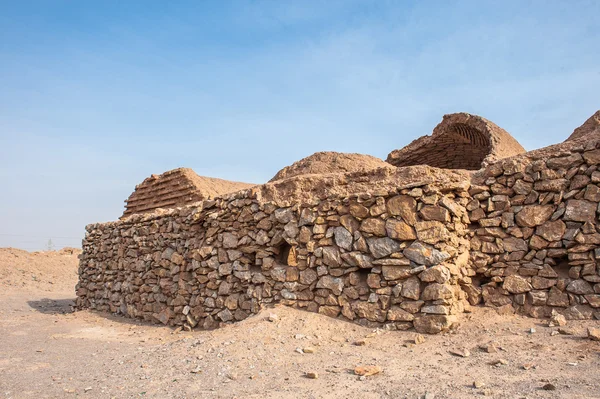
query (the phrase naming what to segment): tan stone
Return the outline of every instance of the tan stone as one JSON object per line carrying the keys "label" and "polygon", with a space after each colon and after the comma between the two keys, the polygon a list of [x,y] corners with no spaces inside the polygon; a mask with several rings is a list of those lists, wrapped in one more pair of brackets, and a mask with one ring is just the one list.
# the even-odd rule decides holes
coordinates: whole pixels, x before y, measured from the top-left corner
{"label": "tan stone", "polygon": [[421,300],[427,301],[432,300],[449,299],[453,298],[454,292],[451,286],[446,284],[432,283],[426,286],[421,296]]}
{"label": "tan stone", "polygon": [[547,289],[553,286],[557,283],[556,279],[551,279],[535,276],[533,276],[532,279],[531,283],[534,289]]}
{"label": "tan stone", "polygon": [[320,306],[318,312],[319,313],[329,317],[333,317],[334,318],[338,316],[341,311],[341,308],[337,306]]}
{"label": "tan stone", "polygon": [[431,220],[443,222],[450,222],[450,216],[449,212],[446,208],[439,206],[425,206],[418,212],[422,219],[427,221]]}
{"label": "tan stone", "polygon": [[342,215],[339,220],[341,225],[347,229],[350,233],[354,234],[359,229],[360,225],[359,223],[353,216],[346,214],[347,215]]}
{"label": "tan stone", "polygon": [[594,341],[600,341],[600,328],[598,328],[588,327],[588,338]]}
{"label": "tan stone", "polygon": [[428,245],[423,244],[419,241],[415,241],[403,251],[404,256],[417,264],[422,265],[429,266],[433,266],[446,260],[451,256],[446,252],[440,251]]}
{"label": "tan stone", "polygon": [[382,274],[384,279],[389,281],[390,280],[399,280],[408,278],[412,275],[411,270],[413,269],[409,266],[382,266]]}
{"label": "tan stone", "polygon": [[352,307],[358,317],[362,318],[366,318],[368,320],[376,322],[384,322],[386,319],[387,311],[381,309],[377,303],[369,303],[361,301],[357,301],[352,304]]}
{"label": "tan stone", "polygon": [[351,215],[357,218],[362,219],[368,217],[370,213],[369,214],[369,209],[358,203],[354,202],[349,205],[349,211]]}
{"label": "tan stone", "polygon": [[385,227],[388,237],[398,240],[413,240],[417,238],[415,231],[410,225],[401,220],[391,218],[386,221]]}
{"label": "tan stone", "polygon": [[555,221],[549,221],[545,222],[541,225],[536,228],[536,233],[543,238],[548,241],[557,241],[561,240],[566,230],[566,226],[564,222],[560,219]]}
{"label": "tan stone", "polygon": [[451,276],[450,272],[448,268],[442,265],[437,265],[427,269],[418,275],[421,281],[428,282],[435,282],[443,284],[450,280]]}
{"label": "tan stone", "polygon": [[544,180],[536,181],[534,185],[534,189],[538,191],[547,191],[558,192],[566,190],[569,186],[569,181],[566,179],[554,179],[550,180]]}
{"label": "tan stone", "polygon": [[417,332],[421,333],[432,334],[436,334],[445,331],[449,330],[456,322],[456,316],[440,315],[426,315],[414,319],[413,324]]}
{"label": "tan stone", "polygon": [[382,236],[380,237],[386,236],[386,225],[385,221],[379,218],[367,218],[369,219],[364,219],[360,226],[360,230],[366,233],[372,234],[378,236]]}
{"label": "tan stone", "polygon": [[534,227],[542,224],[548,220],[554,211],[554,207],[551,205],[528,205],[524,206],[522,210],[516,214],[516,221],[519,226],[528,227]]}
{"label": "tan stone", "polygon": [[528,245],[526,241],[522,239],[513,237],[509,237],[502,240],[504,251],[508,252],[523,251],[527,251],[528,249]]}
{"label": "tan stone", "polygon": [[414,320],[414,315],[411,313],[401,308],[396,306],[393,306],[388,310],[387,315],[387,320],[392,321],[410,321]]}
{"label": "tan stone", "polygon": [[399,216],[407,223],[412,226],[416,223],[417,219],[416,204],[416,200],[410,196],[404,195],[400,195],[388,199],[387,204],[387,208],[390,215]]}
{"label": "tan stone", "polygon": [[524,293],[529,291],[533,288],[529,282],[525,278],[516,275],[512,275],[505,278],[504,282],[502,287],[506,290],[511,293],[516,294]]}
{"label": "tan stone", "polygon": [[443,223],[436,221],[425,221],[421,222],[417,222],[415,225],[417,236],[420,241],[430,244],[435,244],[441,241],[445,241],[449,239],[450,235],[448,230]]}
{"label": "tan stone", "polygon": [[323,263],[326,265],[334,267],[338,267],[342,264],[341,263],[340,253],[337,247],[333,246],[326,246],[328,247],[323,247]]}

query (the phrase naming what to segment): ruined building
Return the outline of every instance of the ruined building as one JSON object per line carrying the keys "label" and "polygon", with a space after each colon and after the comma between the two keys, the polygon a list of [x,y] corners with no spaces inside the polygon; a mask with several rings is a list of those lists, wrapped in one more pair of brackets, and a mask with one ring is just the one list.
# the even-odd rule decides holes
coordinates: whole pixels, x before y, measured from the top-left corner
{"label": "ruined building", "polygon": [[557,312],[570,319],[600,318],[600,232],[598,222],[600,195],[600,111],[562,143],[527,153],[509,133],[484,118],[463,113],[447,115],[431,134],[389,154],[387,162],[358,154],[318,153],[281,170],[269,183],[255,186],[199,177],[189,170],[180,169],[146,179],[129,198],[124,216],[116,222],[87,225],[79,269],[78,306],[186,328],[212,328],[246,318],[266,306],[278,303],[366,325],[433,333],[449,329],[469,306],[483,305],[543,318]]}

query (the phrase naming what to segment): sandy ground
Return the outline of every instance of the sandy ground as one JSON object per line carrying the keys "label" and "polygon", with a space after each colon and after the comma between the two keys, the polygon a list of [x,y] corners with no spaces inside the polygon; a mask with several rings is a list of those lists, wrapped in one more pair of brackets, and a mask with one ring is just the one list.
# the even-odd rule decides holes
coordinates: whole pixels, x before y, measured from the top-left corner
{"label": "sandy ground", "polygon": [[[600,398],[600,343],[585,339],[587,326],[600,327],[599,321],[569,322],[568,327],[575,335],[550,335],[558,329],[546,327],[543,321],[517,316],[500,316],[493,309],[478,308],[471,314],[463,315],[461,326],[452,333],[425,337],[425,343],[414,345],[415,333],[375,330],[313,314],[283,307],[269,309],[240,323],[212,331],[176,332],[168,328],[144,324],[107,314],[86,311],[72,312],[75,282],[76,256],[71,257],[71,269],[66,267],[60,281],[49,285],[43,266],[35,266],[36,280],[27,281],[27,268],[22,264],[9,285],[6,277],[12,261],[5,256],[0,260],[0,398],[357,398],[468,398],[485,396],[495,398]],[[383,372],[362,379],[353,372],[356,366],[378,365]],[[47,262],[51,255],[29,255],[30,267],[37,262]],[[490,354],[479,347],[491,343],[499,350]],[[466,350],[471,353],[466,358],[452,354]],[[306,373],[318,373],[318,379],[307,378]],[[551,383],[555,390],[541,389]]]}

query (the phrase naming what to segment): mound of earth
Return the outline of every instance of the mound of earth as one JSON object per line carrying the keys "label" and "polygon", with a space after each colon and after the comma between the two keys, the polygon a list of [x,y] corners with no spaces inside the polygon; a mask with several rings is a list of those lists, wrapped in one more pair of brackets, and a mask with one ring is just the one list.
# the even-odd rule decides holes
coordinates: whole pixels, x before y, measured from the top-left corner
{"label": "mound of earth", "polygon": [[35,288],[46,291],[67,290],[73,291],[78,279],[78,256],[82,250],[73,248],[66,248],[56,251],[30,252],[13,248],[0,248],[0,287],[10,287],[31,289]]}
{"label": "mound of earth", "polygon": [[579,139],[588,136],[592,134],[600,134],[600,110],[599,110],[587,120],[582,125],[575,129],[573,133],[569,137],[566,141],[569,141]]}
{"label": "mound of earth", "polygon": [[317,152],[292,164],[280,170],[270,181],[271,182],[288,178],[300,175],[315,174],[343,173],[350,172],[363,172],[379,168],[393,168],[391,165],[380,159],[369,155],[353,153],[325,152]]}
{"label": "mound of earth", "polygon": [[254,184],[230,181],[221,179],[201,176],[197,175],[191,168],[178,168],[159,175],[152,175],[136,186],[135,190],[126,201],[126,209],[123,215],[125,217],[135,214],[151,212],[159,208],[173,208],[212,198],[221,195],[234,192],[254,186]]}

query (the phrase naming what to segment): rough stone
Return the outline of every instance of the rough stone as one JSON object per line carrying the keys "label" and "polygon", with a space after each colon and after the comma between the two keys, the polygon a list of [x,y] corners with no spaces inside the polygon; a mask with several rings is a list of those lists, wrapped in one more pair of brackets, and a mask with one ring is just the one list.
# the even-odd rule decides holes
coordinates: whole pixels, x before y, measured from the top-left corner
{"label": "rough stone", "polygon": [[440,315],[426,315],[414,319],[413,323],[416,331],[420,333],[432,334],[436,334],[444,331],[448,331],[456,322],[456,316]]}
{"label": "rough stone", "polygon": [[369,219],[364,219],[360,226],[360,230],[367,233],[377,236],[386,236],[386,225],[385,221],[379,218],[367,218]]}
{"label": "rough stone", "polygon": [[339,249],[333,246],[328,246],[323,248],[323,263],[326,265],[333,267],[337,267],[341,266],[341,259]]}
{"label": "rough stone", "polygon": [[[77,306],[111,312],[186,328],[213,328],[243,319],[276,302],[334,317],[343,317],[364,325],[403,329],[427,325],[425,316],[445,317],[465,311],[465,304],[495,306],[499,313],[522,313],[535,317],[550,317],[554,310],[569,320],[600,317],[600,236],[598,216],[600,198],[599,141],[595,135],[497,162],[488,151],[496,146],[502,130],[475,116],[456,114],[445,119],[432,138],[419,139],[402,161],[396,152],[392,161],[404,166],[409,158],[422,165],[396,168],[374,159],[377,170],[351,164],[353,172],[345,173],[348,158],[338,155],[339,165],[309,164],[335,158],[317,155],[295,165],[307,171],[328,171],[322,175],[305,173],[189,205],[179,203],[196,183],[167,176],[148,179],[135,197],[154,207],[172,195],[178,206],[146,213],[124,215],[121,221],[87,225],[79,271]],[[479,139],[487,136],[492,144],[478,148]],[[458,129],[448,121],[459,122],[469,127]],[[164,192],[146,190],[160,184]],[[428,319],[443,325],[448,319]],[[454,141],[466,133],[470,140]],[[147,206],[131,203],[131,210]],[[182,192],[167,192],[179,186]],[[472,174],[464,169],[480,170]]]}
{"label": "rough stone", "polygon": [[386,237],[384,238],[371,238],[367,240],[368,246],[370,251],[375,258],[379,259],[389,255],[396,252],[400,251],[400,244],[396,241],[390,238]]}
{"label": "rough stone", "polygon": [[415,277],[412,277],[403,282],[402,286],[401,295],[406,298],[417,300],[421,299],[420,298],[421,292],[421,287],[420,289],[421,284],[419,279]]}
{"label": "rough stone", "polygon": [[441,241],[445,241],[449,239],[450,235],[448,229],[441,222],[435,221],[425,221],[421,222],[417,222],[415,225],[417,236],[420,241],[430,244],[435,244]]}
{"label": "rough stone", "polygon": [[384,279],[389,281],[406,279],[412,275],[412,268],[409,266],[382,266],[382,274]]}
{"label": "rough stone", "polygon": [[401,220],[391,218],[386,221],[385,226],[386,231],[388,236],[393,239],[404,241],[409,240],[413,240],[417,238],[415,231],[410,225]]}
{"label": "rough stone", "polygon": [[579,280],[574,280],[569,283],[566,288],[566,292],[567,291],[574,294],[583,295],[587,294],[591,294],[595,293],[590,283],[584,280],[578,279]]}
{"label": "rough stone", "polygon": [[344,285],[342,278],[335,278],[328,275],[324,275],[326,276],[321,277],[317,283],[316,288],[323,288],[331,290],[335,295],[341,295]]}
{"label": "rough stone", "polygon": [[433,283],[426,286],[421,296],[421,299],[427,301],[431,300],[433,301],[443,299],[450,299],[454,296],[454,292],[450,286],[446,284]]}
{"label": "rough stone", "polygon": [[600,341],[600,328],[598,328],[588,327],[588,338],[591,340],[596,341]]}
{"label": "rough stone", "polygon": [[524,293],[529,291],[533,288],[531,284],[525,278],[516,275],[512,275],[505,278],[503,285],[503,288],[509,292],[515,294],[519,294]]}
{"label": "rough stone", "polygon": [[448,259],[451,256],[447,253],[436,249],[435,248],[415,240],[412,244],[403,251],[404,256],[414,262],[420,265],[430,266],[434,266]]}
{"label": "rough stone", "polygon": [[388,311],[387,315],[387,319],[391,321],[410,321],[414,320],[414,315],[411,313],[399,307],[395,306],[392,306]]}
{"label": "rough stone", "polygon": [[425,270],[419,274],[420,281],[429,282],[434,282],[438,283],[443,284],[449,281],[451,277],[450,272],[448,268],[442,265],[437,265]]}
{"label": "rough stone", "polygon": [[528,205],[524,206],[522,210],[516,214],[516,221],[519,226],[528,227],[534,227],[540,225],[549,220],[551,216],[554,211],[554,207],[550,205]]}
{"label": "rough stone", "polygon": [[347,251],[351,251],[352,249],[353,237],[351,233],[345,228],[340,226],[334,229],[334,233],[335,241],[338,246],[347,250]]}
{"label": "rough stone", "polygon": [[399,216],[407,223],[413,227],[417,220],[416,204],[416,200],[410,196],[404,195],[400,195],[390,198],[387,202],[387,208],[390,215]]}
{"label": "rough stone", "polygon": [[450,221],[450,216],[449,212],[446,208],[439,206],[424,206],[419,212],[419,214],[423,220],[430,221],[437,221],[446,223]]}
{"label": "rough stone", "polygon": [[577,221],[581,222],[594,221],[596,214],[596,210],[598,205],[589,201],[572,199],[567,201],[564,217],[565,220],[570,221]]}
{"label": "rough stone", "polygon": [[559,241],[563,236],[566,230],[566,224],[561,220],[557,220],[553,221],[548,221],[544,223],[536,228],[536,233],[543,238],[548,241]]}

